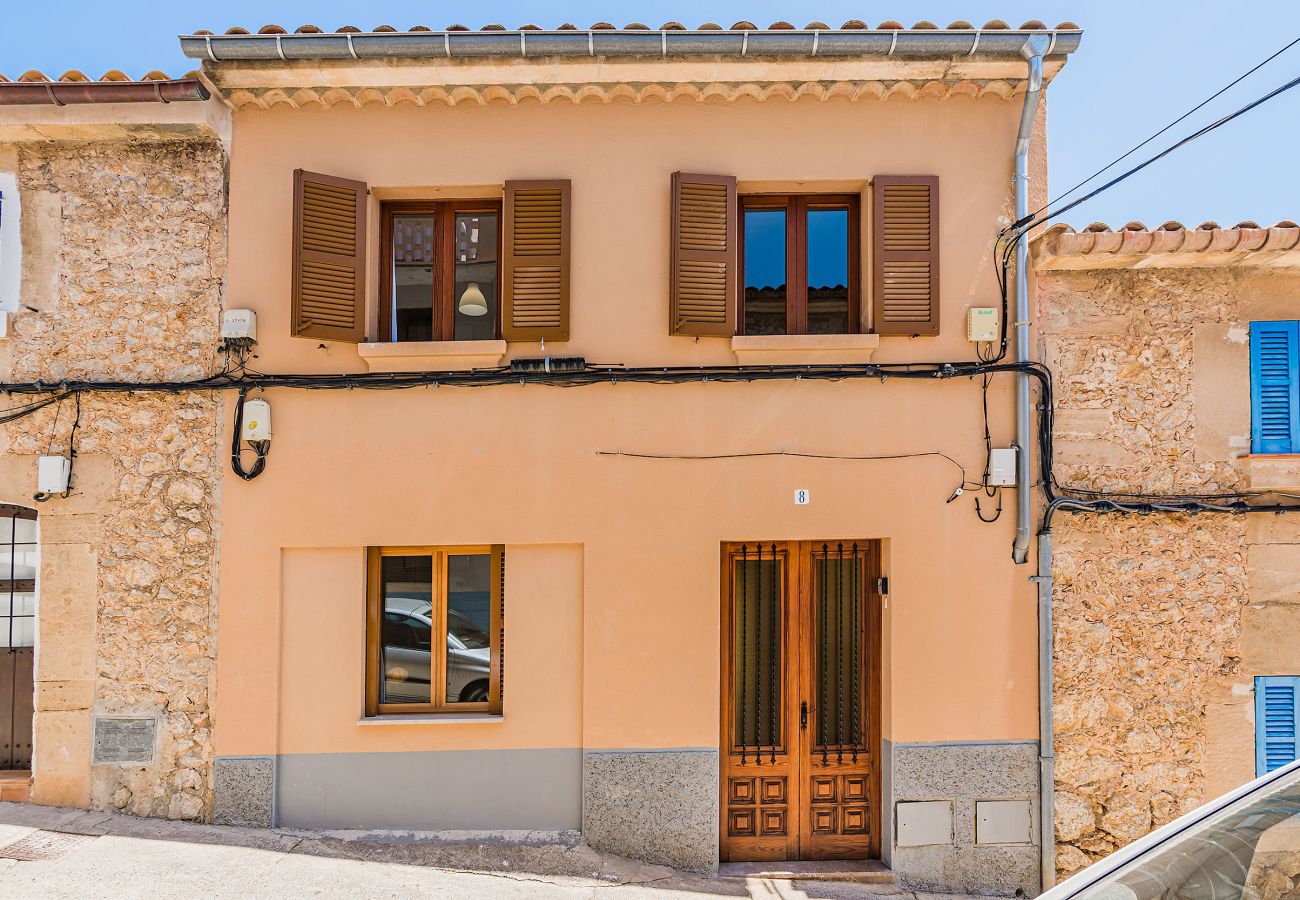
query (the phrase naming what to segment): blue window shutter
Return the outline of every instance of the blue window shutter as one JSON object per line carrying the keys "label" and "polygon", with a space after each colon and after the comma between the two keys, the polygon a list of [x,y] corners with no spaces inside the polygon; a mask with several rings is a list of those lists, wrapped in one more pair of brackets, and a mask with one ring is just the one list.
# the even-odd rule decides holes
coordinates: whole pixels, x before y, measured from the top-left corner
{"label": "blue window shutter", "polygon": [[1300,676],[1260,676],[1255,678],[1256,776],[1278,769],[1300,757],[1300,731],[1297,727],[1297,717],[1300,712]]}
{"label": "blue window shutter", "polygon": [[1250,333],[1252,452],[1263,454],[1293,453],[1300,449],[1300,337],[1295,321],[1252,322]]}

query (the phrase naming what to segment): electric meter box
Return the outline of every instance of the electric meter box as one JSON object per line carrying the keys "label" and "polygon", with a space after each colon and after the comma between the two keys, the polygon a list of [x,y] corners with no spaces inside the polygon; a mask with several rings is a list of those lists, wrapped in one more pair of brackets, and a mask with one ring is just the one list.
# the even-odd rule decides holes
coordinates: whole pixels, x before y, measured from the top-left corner
{"label": "electric meter box", "polygon": [[246,441],[267,441],[271,439],[271,424],[269,403],[260,399],[245,401],[241,429],[241,438]]}
{"label": "electric meter box", "polygon": [[71,458],[63,456],[39,456],[38,461],[38,491],[45,494],[60,494],[68,490],[71,467]]}
{"label": "electric meter box", "polygon": [[1018,450],[1013,448],[995,448],[990,451],[988,485],[992,487],[1007,487],[1016,485],[1016,474]]}
{"label": "electric meter box", "polygon": [[968,313],[968,340],[974,342],[990,342],[999,340],[999,311],[995,308],[969,308]]}
{"label": "electric meter box", "polygon": [[220,336],[223,340],[256,342],[256,313],[249,309],[229,309],[224,311],[222,315]]}

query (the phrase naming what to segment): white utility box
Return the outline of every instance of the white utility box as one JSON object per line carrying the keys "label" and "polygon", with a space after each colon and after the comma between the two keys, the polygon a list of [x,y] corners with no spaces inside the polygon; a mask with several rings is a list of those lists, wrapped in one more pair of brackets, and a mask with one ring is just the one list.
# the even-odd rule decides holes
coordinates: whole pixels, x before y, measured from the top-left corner
{"label": "white utility box", "polygon": [[60,494],[68,490],[71,467],[71,458],[63,456],[39,456],[38,461],[38,491],[47,494]]}
{"label": "white utility box", "polygon": [[1031,802],[1027,800],[977,800],[975,806],[976,845],[1012,844],[1031,844],[1033,835],[1033,819]]}
{"label": "white utility box", "polygon": [[256,343],[256,315],[254,311],[249,309],[229,309],[224,311],[222,315],[220,337],[226,341]]}
{"label": "white utility box", "polygon": [[927,801],[898,801],[895,806],[895,837],[898,846],[919,846],[953,844],[953,804],[951,800],[931,800]]}
{"label": "white utility box", "polygon": [[1012,486],[1016,485],[1016,474],[1018,450],[1014,448],[995,448],[990,451],[988,485],[992,487]]}
{"label": "white utility box", "polygon": [[999,311],[995,308],[969,308],[968,313],[968,340],[974,342],[992,342],[1000,339],[999,326]]}
{"label": "white utility box", "polygon": [[241,438],[246,441],[266,441],[271,439],[271,424],[269,403],[262,399],[247,400],[244,405],[241,432]]}

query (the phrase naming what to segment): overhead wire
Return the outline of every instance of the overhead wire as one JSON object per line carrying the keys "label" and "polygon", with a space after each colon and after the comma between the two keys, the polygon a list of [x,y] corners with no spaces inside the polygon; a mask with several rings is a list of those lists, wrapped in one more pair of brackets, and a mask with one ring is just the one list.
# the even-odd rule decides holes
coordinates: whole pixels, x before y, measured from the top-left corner
{"label": "overhead wire", "polygon": [[1062,200],[1130,156],[1194,114],[1299,43],[1300,37],[1297,37],[1193,107],[1160,129],[1066,191],[1051,199],[1030,215],[1035,216]]}
{"label": "overhead wire", "polygon": [[[1038,483],[1047,501],[1043,526],[1048,529],[1055,510],[1106,512],[1197,512],[1300,511],[1300,504],[1251,503],[1264,496],[1288,496],[1265,491],[1177,495],[1115,493],[1058,485],[1053,466],[1053,391],[1051,371],[1038,363],[1003,363],[1007,351],[1008,269],[1016,240],[1028,230],[1090,200],[1148,166],[1299,84],[1300,76],[1179,141],[1079,199],[1056,210],[1040,210],[1001,229],[994,244],[1002,256],[996,270],[1003,306],[999,351],[990,355],[977,347],[977,361],[816,366],[585,367],[568,371],[516,371],[506,367],[459,372],[381,373],[311,375],[263,373],[247,368],[247,348],[232,353],[230,347],[221,371],[197,380],[161,382],[73,381],[0,384],[0,393],[51,395],[0,412],[0,424],[13,421],[72,395],[79,401],[81,392],[170,392],[238,390],[237,416],[250,389],[408,389],[418,387],[471,387],[537,384],[555,386],[631,383],[738,382],[773,380],[926,379],[985,378],[986,450],[992,450],[987,430],[987,379],[991,374],[1014,372],[1035,377],[1040,387],[1038,446],[1042,476]],[[256,477],[266,462],[261,451],[254,472],[246,474],[235,468],[242,478]],[[239,428],[236,424],[232,461],[238,459]],[[1188,116],[1184,116],[1139,145],[1136,150]],[[1265,63],[1296,43],[1292,41]]]}

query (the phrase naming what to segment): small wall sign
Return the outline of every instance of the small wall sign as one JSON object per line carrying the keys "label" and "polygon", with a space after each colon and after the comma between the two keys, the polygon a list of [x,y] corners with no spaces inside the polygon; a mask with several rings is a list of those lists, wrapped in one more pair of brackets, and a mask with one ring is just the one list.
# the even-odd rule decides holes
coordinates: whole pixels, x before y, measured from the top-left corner
{"label": "small wall sign", "polygon": [[157,720],[151,717],[95,717],[92,762],[96,764],[126,764],[147,765],[153,763]]}
{"label": "small wall sign", "polygon": [[794,492],[794,505],[806,505],[810,503],[810,493],[808,489],[796,489]]}

